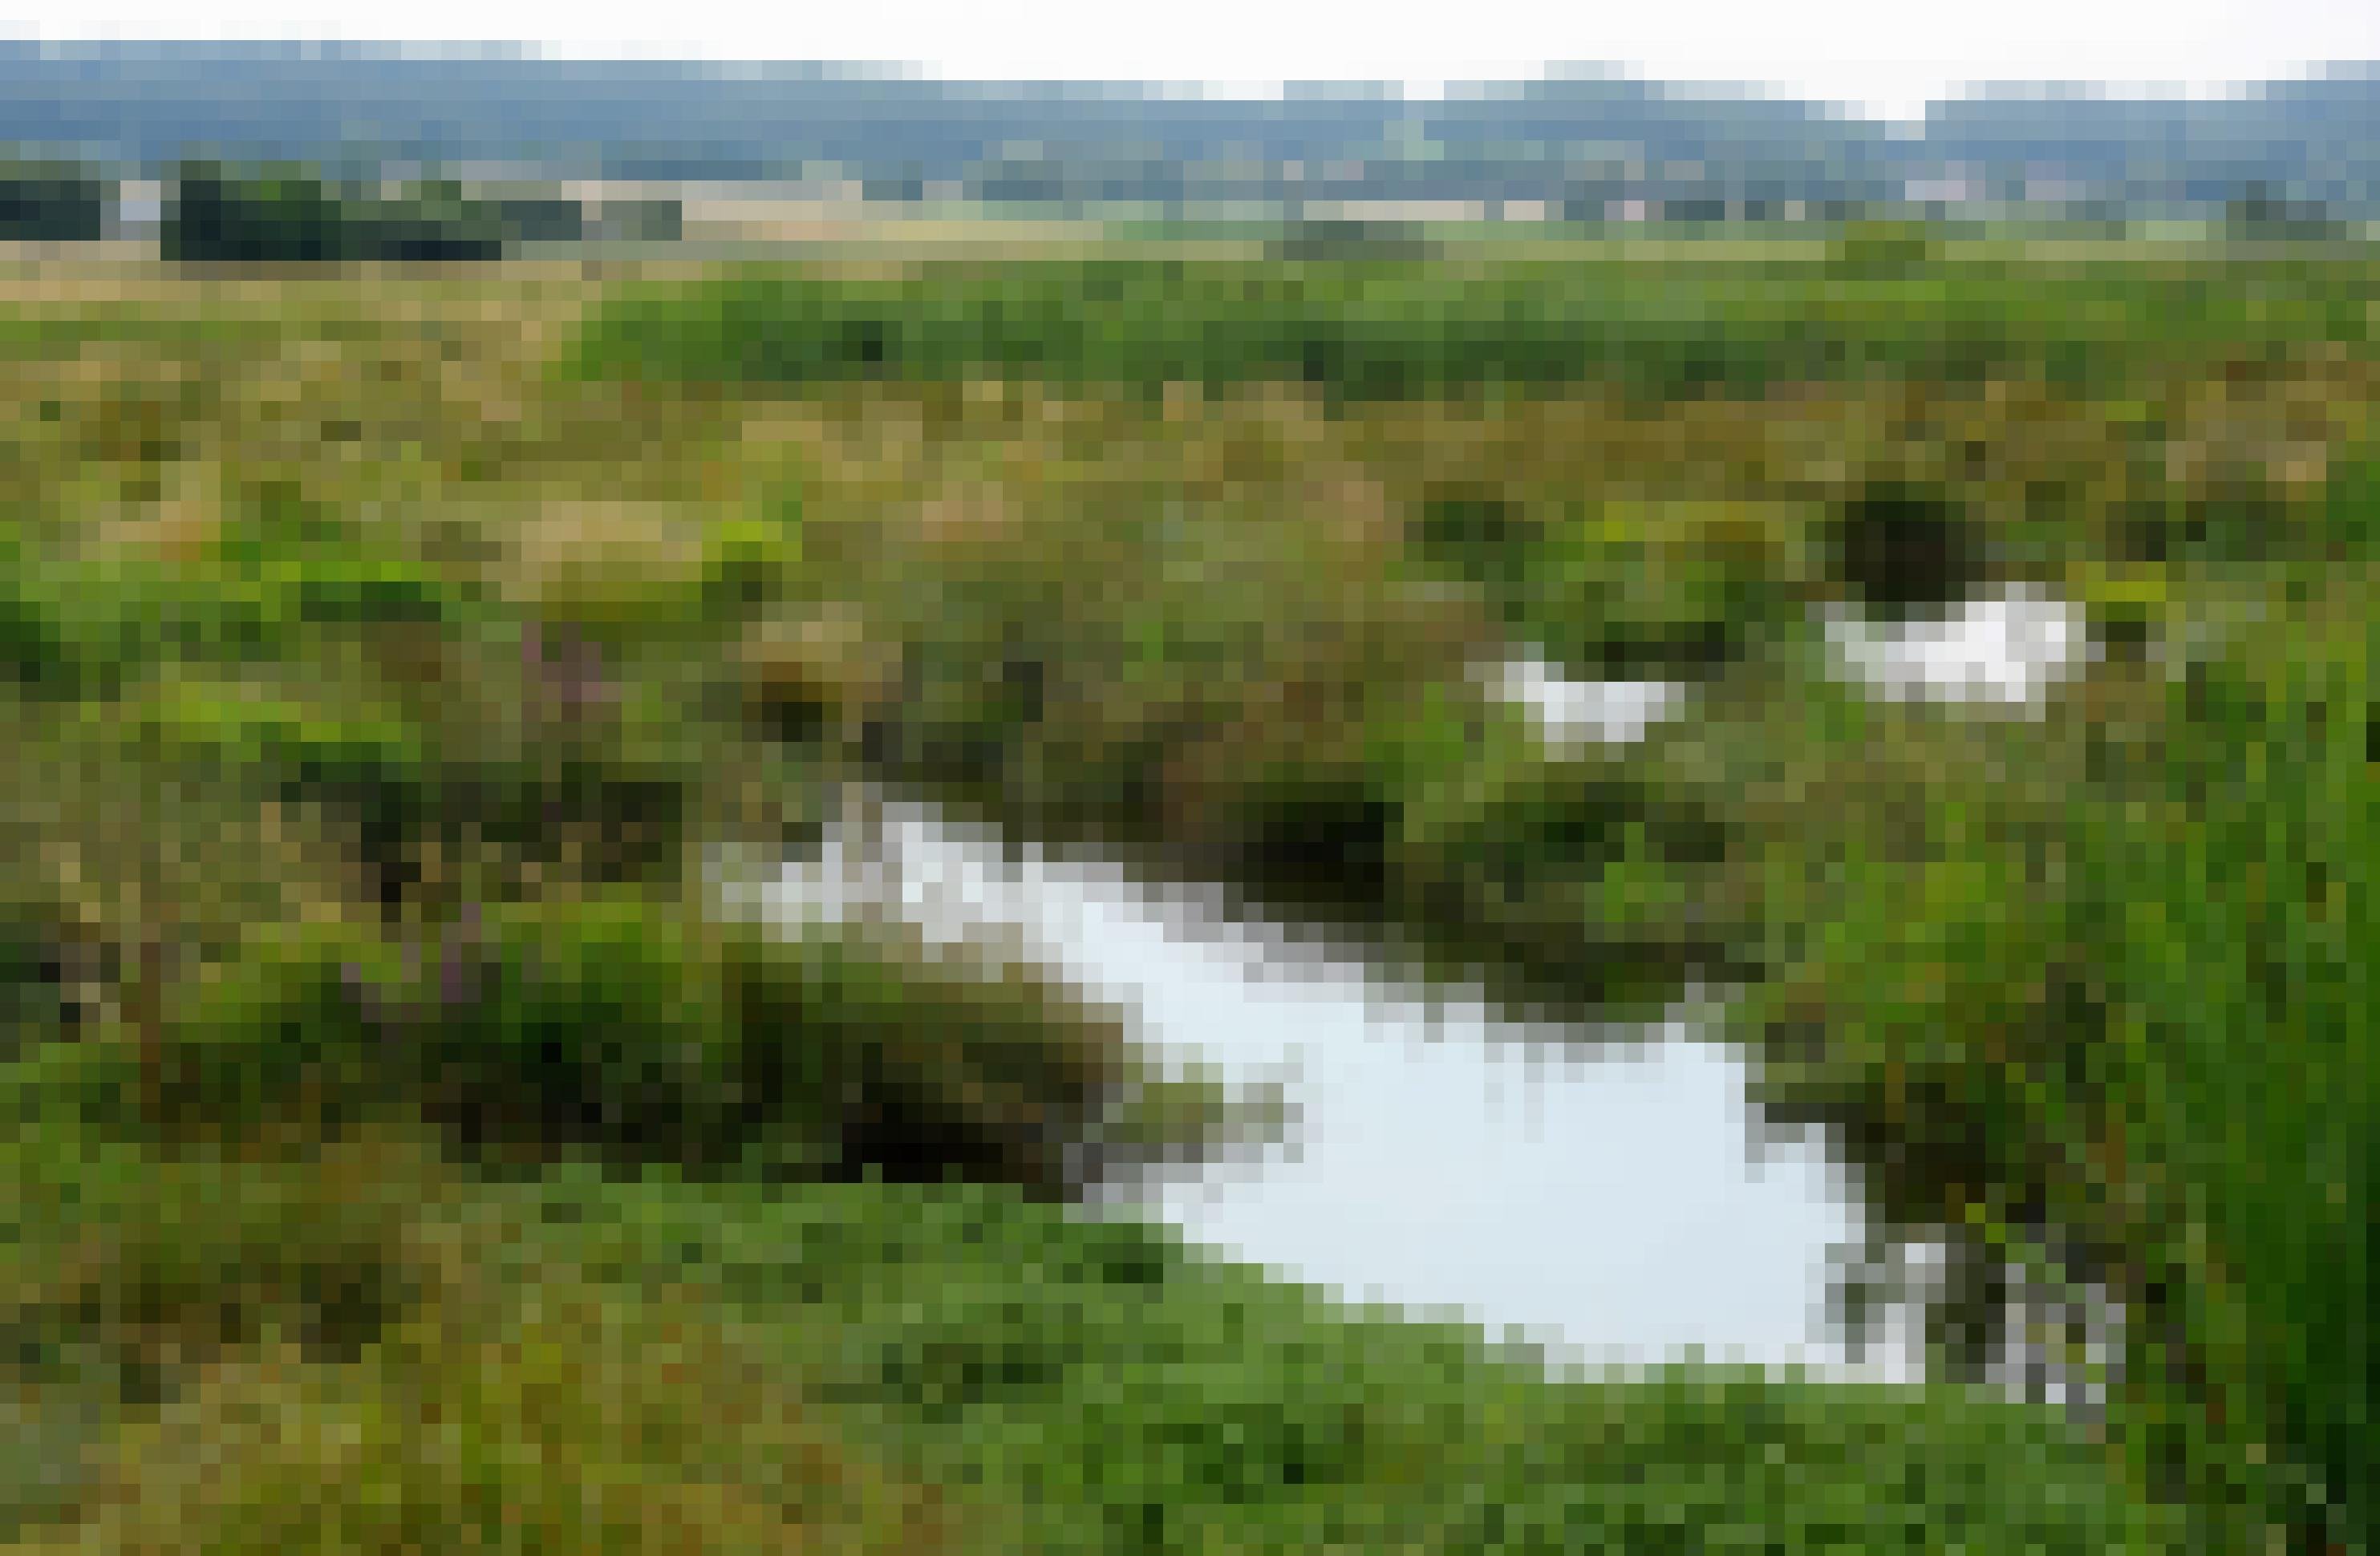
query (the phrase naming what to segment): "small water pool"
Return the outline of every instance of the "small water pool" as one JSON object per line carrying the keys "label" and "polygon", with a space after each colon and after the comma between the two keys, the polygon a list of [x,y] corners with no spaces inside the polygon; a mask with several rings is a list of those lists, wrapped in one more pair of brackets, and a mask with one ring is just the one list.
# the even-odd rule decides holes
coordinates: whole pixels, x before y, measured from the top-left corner
{"label": "small water pool", "polygon": [[1687,1355],[1877,1378],[1918,1376],[1906,1346],[1886,1343],[1855,1367],[1823,1322],[1831,1248],[1858,1234],[1857,1195],[1815,1144],[1762,1140],[1748,1120],[1742,1062],[1687,1011],[1657,1027],[1526,1030],[1458,1000],[1427,1005],[1347,950],[1221,917],[1216,896],[1148,888],[1109,868],[1026,857],[1012,866],[995,838],[953,826],[924,807],[883,804],[877,847],[862,851],[847,830],[831,830],[820,857],[789,867],[759,893],[768,912],[795,918],[889,909],[948,943],[985,943],[1048,964],[1123,1011],[1169,1060],[1211,1065],[1227,1078],[1284,1081],[1293,1109],[1290,1139],[1259,1156],[1168,1172],[1109,1195],[1102,1212],[1162,1216],[1199,1242],[1341,1295],[1487,1325],[1492,1333],[1549,1344],[1558,1358],[1587,1367],[1641,1365]]}
{"label": "small water pool", "polygon": [[1843,607],[1832,607],[1823,615],[1825,633],[1837,674],[1864,685],[1873,694],[1891,700],[1925,700],[2019,709],[2037,707],[2046,690],[2075,674],[2098,655],[2080,608],[2036,586],[2017,585],[1931,615],[1900,622],[1875,622]]}
{"label": "small water pool", "polygon": [[1688,689],[1682,683],[1654,680],[1585,680],[1568,677],[1535,650],[1525,648],[1479,677],[1493,697],[1530,711],[1547,745],[1558,750],[1578,749],[1591,745],[1626,745],[1644,739],[1656,725],[1684,711]]}

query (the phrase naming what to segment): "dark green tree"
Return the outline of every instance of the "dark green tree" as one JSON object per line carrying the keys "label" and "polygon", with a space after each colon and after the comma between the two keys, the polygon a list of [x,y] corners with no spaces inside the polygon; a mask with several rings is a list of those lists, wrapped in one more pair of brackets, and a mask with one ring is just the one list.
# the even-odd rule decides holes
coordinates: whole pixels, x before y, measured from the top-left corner
{"label": "dark green tree", "polygon": [[358,260],[445,261],[498,259],[504,249],[504,225],[496,207],[468,198],[453,183],[431,183],[395,200],[340,195],[320,178],[297,170],[277,169],[250,174],[234,173],[213,163],[188,162],[178,171],[163,233],[162,250],[168,260],[228,262],[322,262]]}
{"label": "dark green tree", "polygon": [[107,183],[95,173],[68,164],[51,163],[0,163],[0,240],[32,241],[93,241],[103,237],[109,194]]}

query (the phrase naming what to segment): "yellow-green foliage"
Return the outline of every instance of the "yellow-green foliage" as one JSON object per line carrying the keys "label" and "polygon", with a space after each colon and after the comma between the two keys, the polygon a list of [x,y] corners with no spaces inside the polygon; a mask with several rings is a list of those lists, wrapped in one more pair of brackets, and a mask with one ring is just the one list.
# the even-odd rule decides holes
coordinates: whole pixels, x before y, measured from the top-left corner
{"label": "yellow-green foliage", "polygon": [[686,1552],[930,1550],[943,1547],[930,1492],[855,1465],[764,1367],[760,1355],[722,1333],[716,1316],[660,1297],[555,1282],[528,1292],[523,1308],[463,1336],[443,1332],[447,1315],[434,1314],[385,1334],[361,1362],[310,1362],[288,1346],[266,1346],[210,1367],[154,1420],[127,1428],[109,1447],[86,1521],[70,1532],[27,1541],[28,1550],[213,1553],[471,1551]]}

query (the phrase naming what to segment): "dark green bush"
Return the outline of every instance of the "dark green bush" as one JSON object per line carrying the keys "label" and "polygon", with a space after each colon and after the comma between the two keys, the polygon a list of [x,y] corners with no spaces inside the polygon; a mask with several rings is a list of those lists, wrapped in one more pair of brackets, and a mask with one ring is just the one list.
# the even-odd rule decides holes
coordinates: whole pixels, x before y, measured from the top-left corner
{"label": "dark green bush", "polygon": [[1527,584],[1541,541],[1543,523],[1521,513],[1513,502],[1488,491],[1458,492],[1448,491],[1425,498],[1413,530],[1415,549],[1427,565],[1491,590],[1500,599],[1511,598]]}
{"label": "dark green bush", "polygon": [[1866,612],[1888,619],[1952,606],[1965,600],[1985,579],[1991,563],[1983,529],[1950,493],[1892,480],[1870,485],[1840,506],[1828,533],[1828,577]]}
{"label": "dark green bush", "polygon": [[177,1120],[213,1132],[256,1127],[296,1107],[350,1122],[377,1109],[408,1107],[447,1127],[463,1149],[497,1158],[591,1150],[610,1161],[674,1162],[716,1173],[765,1158],[776,1171],[939,1180],[955,1173],[1061,1190],[1080,1179],[1112,1106],[1139,1076],[1118,1019],[1084,1006],[1042,978],[1014,969],[999,976],[944,965],[922,946],[861,930],[809,933],[784,942],[759,927],[717,930],[652,895],[614,893],[581,901],[487,907],[416,939],[345,927],[261,932],[231,965],[210,968],[177,998],[165,1021],[166,1096]]}
{"label": "dark green bush", "polygon": [[713,1078],[725,1073],[735,1031],[721,1003],[718,977],[657,904],[625,899],[468,915],[434,936],[393,939],[361,926],[261,930],[233,963],[210,969],[176,999],[165,1016],[166,1093],[177,1120],[212,1132],[259,1128],[295,1108],[314,1110],[334,1126],[386,1108],[410,1109],[454,1129],[459,1145],[475,1152],[598,1147],[670,1161],[693,1149],[726,1101]]}
{"label": "dark green bush", "polygon": [[9,902],[0,897],[0,1060],[13,1057],[27,1043],[63,1034],[75,1017],[76,1009],[66,983],[70,972],[63,924],[40,903]]}

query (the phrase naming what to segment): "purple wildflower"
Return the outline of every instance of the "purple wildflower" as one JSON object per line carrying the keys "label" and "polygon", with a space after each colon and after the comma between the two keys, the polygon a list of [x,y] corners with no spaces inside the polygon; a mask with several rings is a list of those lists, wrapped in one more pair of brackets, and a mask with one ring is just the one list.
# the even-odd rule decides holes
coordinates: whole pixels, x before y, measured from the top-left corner
{"label": "purple wildflower", "polygon": [[456,922],[449,927],[441,954],[440,997],[443,1006],[450,1011],[475,1001],[479,993],[478,961],[473,954],[480,942],[478,905],[466,904]]}

